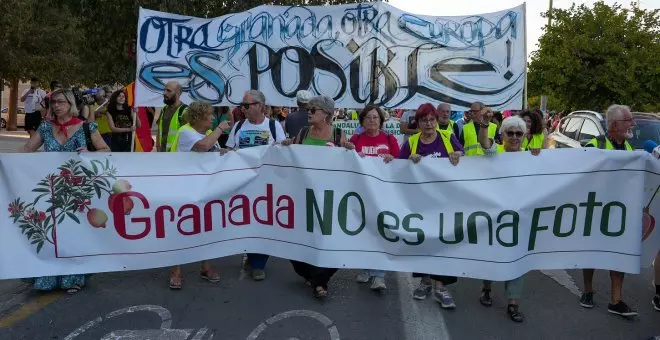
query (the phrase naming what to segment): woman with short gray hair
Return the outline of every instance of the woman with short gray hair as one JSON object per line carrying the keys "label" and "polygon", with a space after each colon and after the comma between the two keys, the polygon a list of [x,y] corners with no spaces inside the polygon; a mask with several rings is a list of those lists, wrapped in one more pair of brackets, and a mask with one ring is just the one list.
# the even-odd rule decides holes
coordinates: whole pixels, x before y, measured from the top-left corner
{"label": "woman with short gray hair", "polygon": [[[487,128],[493,113],[490,108],[485,107],[478,112],[473,113],[472,119],[475,124],[481,124],[478,137],[485,154],[490,155],[507,152],[515,152],[522,151],[522,142],[527,130],[527,125],[523,119],[518,116],[512,116],[504,119],[500,127],[500,133],[502,140],[502,144],[497,144],[488,137],[488,130]],[[508,301],[507,313],[512,321],[516,322],[524,322],[524,315],[519,310],[518,300],[521,298],[523,286],[523,278],[522,276],[512,280],[505,281],[505,288]],[[481,292],[480,303],[484,306],[488,307],[492,306],[491,289],[492,285],[492,281],[484,280]],[[541,151],[541,149],[532,149],[532,155],[538,155]]]}
{"label": "woman with short gray hair", "polygon": [[[308,118],[310,126],[302,129],[295,138],[295,140],[287,139],[282,142],[282,145],[287,146],[294,143],[299,144],[317,146],[326,146],[337,147],[341,146],[351,149],[352,144],[347,142],[344,134],[340,128],[333,128],[332,121],[334,114],[334,101],[330,98],[326,96],[318,96],[311,99],[308,104]],[[332,276],[336,273],[337,269],[333,268],[324,268],[315,266],[307,263],[291,260],[295,272],[306,280],[306,284],[312,287],[314,297],[322,298],[328,295],[328,283]]]}

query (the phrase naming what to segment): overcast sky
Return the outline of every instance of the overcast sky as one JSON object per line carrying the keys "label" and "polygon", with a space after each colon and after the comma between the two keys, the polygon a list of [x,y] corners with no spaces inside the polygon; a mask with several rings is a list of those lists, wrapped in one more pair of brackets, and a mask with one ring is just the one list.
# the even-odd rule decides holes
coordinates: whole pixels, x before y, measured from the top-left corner
{"label": "overcast sky", "polygon": [[[523,3],[523,1],[519,0],[407,0],[389,0],[389,4],[403,10],[417,14],[421,14],[437,16],[471,15],[476,14],[494,12],[515,7]],[[527,44],[529,53],[537,49],[537,44],[538,40],[543,33],[542,29],[547,23],[547,19],[542,18],[540,13],[547,11],[549,4],[549,0],[531,0],[527,2]],[[597,1],[589,0],[553,0],[553,7],[558,8],[569,8],[573,3],[590,5]],[[660,8],[660,0],[638,0],[642,8],[651,9]],[[617,2],[624,5],[624,7],[630,7],[630,0],[619,1],[605,0],[606,3],[613,4]]]}

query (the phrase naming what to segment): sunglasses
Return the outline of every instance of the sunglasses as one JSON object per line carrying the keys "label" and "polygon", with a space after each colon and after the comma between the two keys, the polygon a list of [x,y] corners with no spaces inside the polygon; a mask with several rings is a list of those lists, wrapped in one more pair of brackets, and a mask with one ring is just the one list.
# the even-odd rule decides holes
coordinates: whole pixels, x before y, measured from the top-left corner
{"label": "sunglasses", "polygon": [[506,133],[507,137],[512,138],[514,137],[518,138],[522,138],[524,134],[520,131],[512,132],[514,131],[507,131]]}
{"label": "sunglasses", "polygon": [[251,105],[258,104],[260,103],[258,102],[252,102],[250,103],[242,103],[240,104],[242,108],[247,110],[248,109],[249,109]]}

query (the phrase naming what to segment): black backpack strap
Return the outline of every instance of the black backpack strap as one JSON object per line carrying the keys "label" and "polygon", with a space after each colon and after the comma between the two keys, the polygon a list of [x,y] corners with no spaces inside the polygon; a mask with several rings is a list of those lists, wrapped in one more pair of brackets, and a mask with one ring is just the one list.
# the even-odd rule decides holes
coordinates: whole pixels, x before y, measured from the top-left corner
{"label": "black backpack strap", "polygon": [[334,130],[333,136],[334,138],[334,142],[335,146],[341,146],[342,129],[338,127],[337,126]]}
{"label": "black backpack strap", "polygon": [[273,135],[273,139],[276,143],[277,139],[277,134],[276,127],[275,125],[276,121],[272,119],[269,119],[269,127],[272,137]]}
{"label": "black backpack strap", "polygon": [[601,135],[597,137],[596,138],[598,142],[597,148],[598,147],[600,149],[605,149],[606,141],[606,137],[603,135]]}
{"label": "black backpack strap", "polygon": [[183,118],[184,113],[188,107],[189,106],[184,103],[181,103],[180,107],[178,109],[178,118],[179,122],[181,122]]}
{"label": "black backpack strap", "polygon": [[306,138],[309,132],[309,128],[310,127],[306,126],[301,129],[296,137],[295,136],[294,143],[297,144],[303,144],[304,139]]}
{"label": "black backpack strap", "polygon": [[245,120],[240,120],[236,125],[236,127],[234,131],[235,136],[240,130]]}
{"label": "black backpack strap", "polygon": [[91,133],[88,122],[84,122],[83,125],[83,129],[85,137],[86,144],[88,151],[96,151],[96,147],[95,149],[91,136]]}

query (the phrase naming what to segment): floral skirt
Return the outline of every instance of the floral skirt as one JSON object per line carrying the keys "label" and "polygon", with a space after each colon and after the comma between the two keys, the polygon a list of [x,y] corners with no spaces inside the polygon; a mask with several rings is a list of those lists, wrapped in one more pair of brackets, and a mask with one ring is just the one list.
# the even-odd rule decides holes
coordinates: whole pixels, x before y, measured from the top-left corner
{"label": "floral skirt", "polygon": [[33,283],[33,289],[38,290],[46,291],[60,289],[70,289],[76,286],[81,288],[85,286],[90,275],[84,274],[78,275],[50,276],[48,276],[35,278],[27,280],[26,281]]}

